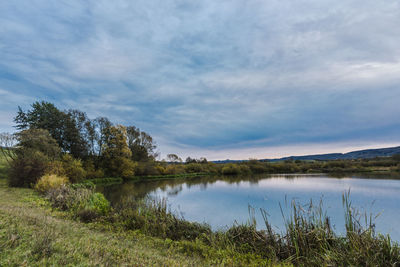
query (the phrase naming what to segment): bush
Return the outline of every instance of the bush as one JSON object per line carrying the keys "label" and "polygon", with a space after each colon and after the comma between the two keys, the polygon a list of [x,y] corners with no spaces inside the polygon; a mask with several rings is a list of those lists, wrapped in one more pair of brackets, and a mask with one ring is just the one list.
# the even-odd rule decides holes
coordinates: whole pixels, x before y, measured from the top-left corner
{"label": "bush", "polygon": [[160,175],[159,170],[157,170],[156,165],[157,164],[153,161],[149,161],[147,162],[139,162],[135,165],[135,169],[134,174],[138,176],[156,175]]}
{"label": "bush", "polygon": [[233,164],[229,163],[230,164],[227,164],[223,167],[221,172],[222,172],[223,175],[236,175],[240,173],[240,168],[237,164]]}
{"label": "bush", "polygon": [[27,129],[29,130],[24,130],[16,134],[18,140],[18,144],[14,151],[17,158],[11,162],[9,185],[19,187],[33,187],[41,176],[45,174],[51,162],[58,160],[60,149],[55,140],[50,135],[48,131],[40,129]]}
{"label": "bush", "polygon": [[109,212],[111,208],[110,204],[103,194],[99,193],[94,193],[93,188],[89,188],[81,187],[74,188],[67,186],[61,186],[61,187],[49,190],[47,196],[47,197],[55,208],[58,208],[62,210],[68,210],[75,216],[81,219],[82,221],[87,222],[94,220],[94,219],[105,215]]}
{"label": "bush", "polygon": [[104,177],[104,171],[101,169],[96,169],[94,163],[92,159],[89,159],[85,161],[83,165],[84,166],[84,170],[86,170],[86,177],[87,179],[102,178]]}
{"label": "bush", "polygon": [[203,166],[201,164],[197,163],[188,163],[190,164],[185,164],[184,167],[186,172],[189,173],[195,173],[202,172],[203,170]]}
{"label": "bush", "polygon": [[81,209],[83,210],[79,210],[76,215],[78,216],[81,221],[86,223],[94,221],[95,219],[99,217],[99,215],[96,211],[88,209]]}
{"label": "bush", "polygon": [[30,187],[36,184],[39,178],[45,174],[45,172],[49,165],[49,158],[41,152],[37,151],[30,150],[25,152],[23,155],[19,155],[11,164],[9,180],[9,185],[16,187]]}
{"label": "bush", "polygon": [[62,176],[58,176],[54,174],[48,174],[41,177],[36,184],[35,187],[36,190],[41,193],[45,193],[51,189],[55,189],[60,187],[61,186],[66,184],[69,182],[67,177]]}
{"label": "bush", "polygon": [[100,215],[106,215],[110,210],[110,205],[109,201],[105,198],[103,194],[99,193],[93,193],[89,199],[85,207],[86,210],[91,210],[95,212]]}
{"label": "bush", "polygon": [[64,172],[65,170],[65,175],[69,178],[72,183],[74,183],[82,181],[86,176],[86,172],[83,168],[82,163],[79,159],[75,159],[69,154],[65,154],[62,158],[63,166]]}
{"label": "bush", "polygon": [[80,220],[84,222],[88,222],[92,221],[101,216],[107,215],[111,208],[109,201],[105,198],[103,194],[99,193],[93,193],[92,191],[92,193],[89,197],[84,203],[80,201],[77,202],[77,206],[74,210],[76,216],[80,218]]}
{"label": "bush", "polygon": [[131,160],[130,159],[121,157],[120,159],[120,163],[119,174],[121,177],[126,178],[133,177],[135,173],[134,170],[135,172],[136,163]]}
{"label": "bush", "polygon": [[184,166],[181,164],[171,164],[166,166],[165,171],[166,173],[164,174],[170,175],[184,173]]}
{"label": "bush", "polygon": [[57,161],[49,162],[49,163],[46,169],[45,173],[48,174],[54,174],[60,176],[66,176],[62,161],[56,160]]}
{"label": "bush", "polygon": [[78,210],[83,209],[86,205],[86,204],[90,197],[94,193],[92,189],[85,188],[83,187],[79,187],[75,189],[69,186],[62,185],[59,188],[51,189],[47,192],[47,197],[52,204],[53,207],[58,208],[62,210],[69,210],[76,214]]}

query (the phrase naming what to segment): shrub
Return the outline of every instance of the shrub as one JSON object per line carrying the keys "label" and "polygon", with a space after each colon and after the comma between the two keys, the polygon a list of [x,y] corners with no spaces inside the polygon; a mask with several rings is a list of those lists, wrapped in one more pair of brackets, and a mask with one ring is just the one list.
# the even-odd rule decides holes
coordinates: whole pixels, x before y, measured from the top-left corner
{"label": "shrub", "polygon": [[39,178],[44,175],[47,168],[50,162],[48,157],[41,152],[37,151],[30,150],[25,152],[23,155],[19,155],[18,158],[12,161],[10,170],[9,183],[10,186],[19,187],[29,187],[35,185]]}
{"label": "shrub", "polygon": [[158,170],[156,169],[155,162],[151,161],[147,161],[149,162],[138,162],[135,166],[134,174],[139,176],[154,175],[158,175],[160,174]]}
{"label": "shrub", "polygon": [[104,171],[101,169],[96,169],[94,163],[92,159],[89,159],[85,161],[83,165],[84,166],[84,170],[86,170],[86,177],[87,179],[102,178],[104,177]]}
{"label": "shrub", "polygon": [[202,172],[203,170],[202,165],[198,163],[188,163],[190,164],[185,164],[185,168],[184,166],[186,172],[189,173],[195,173]]}
{"label": "shrub", "polygon": [[240,165],[240,172],[243,174],[250,174],[251,172],[250,167],[249,167],[246,165]]}
{"label": "shrub", "polygon": [[175,174],[184,173],[184,166],[181,164],[171,164],[166,166],[166,170],[165,171],[167,175]]}
{"label": "shrub", "polygon": [[83,187],[79,187],[75,189],[69,186],[63,185],[54,189],[50,189],[47,193],[47,197],[52,204],[53,207],[58,208],[62,210],[69,210],[76,214],[78,210],[83,209],[86,205],[86,204],[90,197],[94,193],[92,189],[85,188]]}
{"label": "shrub", "polygon": [[44,175],[49,166],[50,163],[58,159],[60,151],[60,149],[56,142],[50,135],[48,131],[40,129],[27,129],[29,130],[24,130],[16,134],[18,140],[18,144],[14,150],[16,157],[11,163],[9,185],[19,187],[29,187],[34,186],[39,178]]}
{"label": "shrub", "polygon": [[110,210],[110,204],[108,200],[106,199],[102,193],[93,193],[89,199],[85,207],[85,209],[94,211],[100,215],[106,215]]}
{"label": "shrub", "polygon": [[45,171],[46,174],[54,174],[60,176],[66,176],[62,161],[56,160],[57,161],[49,162],[49,163]]}
{"label": "shrub", "polygon": [[67,186],[61,186],[61,187],[49,190],[47,196],[47,197],[55,208],[58,208],[62,210],[69,210],[74,216],[79,217],[82,221],[87,222],[91,221],[96,218],[105,215],[109,212],[111,208],[110,204],[103,194],[99,193],[94,193],[93,188],[89,188],[81,187],[74,188]]}
{"label": "shrub", "polygon": [[136,163],[131,160],[130,159],[121,157],[120,160],[120,162],[119,175],[124,178],[133,177],[135,173],[134,173],[136,165]]}
{"label": "shrub", "polygon": [[158,165],[155,167],[157,171],[160,175],[165,175],[167,174],[166,169],[166,168],[160,165]]}
{"label": "shrub", "polygon": [[41,177],[36,184],[35,187],[36,190],[41,193],[45,193],[51,189],[59,188],[59,187],[68,183],[69,182],[67,177],[55,175],[56,174],[48,174]]}
{"label": "shrub", "polygon": [[69,178],[72,183],[80,182],[84,179],[86,175],[86,171],[84,170],[82,166],[82,162],[78,159],[74,159],[70,154],[66,154],[62,156],[63,168],[65,171],[65,175]]}
{"label": "shrub", "polygon": [[77,216],[81,221],[86,223],[91,222],[97,218],[99,217],[99,215],[96,211],[89,209],[83,209],[78,211],[77,212]]}
{"label": "shrub", "polygon": [[225,175],[236,175],[240,173],[240,168],[237,164],[233,164],[229,163],[230,164],[226,164],[222,169],[222,174]]}

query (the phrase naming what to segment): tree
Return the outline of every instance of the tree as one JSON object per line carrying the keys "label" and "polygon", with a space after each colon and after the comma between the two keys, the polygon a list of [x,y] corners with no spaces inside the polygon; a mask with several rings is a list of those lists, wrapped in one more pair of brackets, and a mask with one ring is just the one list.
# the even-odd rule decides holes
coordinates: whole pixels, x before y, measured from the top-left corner
{"label": "tree", "polygon": [[128,126],[127,129],[127,134],[128,146],[131,151],[132,155],[132,159],[135,161],[144,161],[153,160],[157,157],[157,153],[155,152],[156,146],[151,136],[145,132],[140,131],[140,129],[134,126]]}
{"label": "tree", "polygon": [[95,120],[90,120],[90,119],[86,121],[84,126],[86,130],[86,138],[88,146],[89,155],[91,156],[95,156],[96,154],[96,147],[98,140],[99,135],[96,130],[96,125]]}
{"label": "tree", "polygon": [[52,160],[59,158],[61,153],[60,148],[57,143],[55,139],[51,137],[48,131],[44,129],[27,129],[29,130],[24,130],[20,132],[16,133],[16,135],[18,142],[15,151],[17,157],[22,157],[27,150],[38,151],[42,153]]}
{"label": "tree", "polygon": [[97,144],[95,149],[95,151],[97,147],[97,156],[102,156],[103,150],[104,150],[104,146],[107,141],[107,137],[109,134],[108,132],[112,125],[108,118],[104,117],[98,117],[93,121],[93,125],[96,133],[92,136],[96,142]]}
{"label": "tree", "polygon": [[15,155],[14,151],[13,151],[16,144],[16,136],[12,134],[8,133],[0,133],[0,152],[3,156],[3,157],[7,162],[9,165],[13,159],[14,160],[16,156]]}
{"label": "tree", "polygon": [[205,157],[201,157],[198,161],[200,163],[204,164],[208,163],[207,159]]}
{"label": "tree", "polygon": [[64,154],[62,157],[62,167],[64,171],[64,173],[69,179],[72,183],[80,182],[85,178],[86,174],[86,172],[83,167],[80,159],[76,159],[74,158],[69,154]]}
{"label": "tree", "polygon": [[65,126],[64,124],[65,130],[65,136],[67,148],[68,151],[77,158],[86,158],[90,153],[91,149],[90,144],[88,140],[88,132],[87,125],[90,120],[84,112],[77,110],[70,110],[66,113]]}
{"label": "tree", "polygon": [[88,155],[88,150],[85,140],[80,131],[81,117],[82,113],[78,111],[72,111],[68,113],[61,111],[51,103],[43,101],[39,102],[32,103],[32,109],[25,112],[19,107],[18,113],[14,120],[16,124],[16,128],[20,130],[25,130],[30,128],[35,129],[46,129],[57,142],[62,151],[71,153],[75,158],[82,158]]}
{"label": "tree", "polygon": [[182,159],[178,156],[175,154],[168,154],[167,157],[167,161],[174,163],[181,163],[182,161]]}
{"label": "tree", "polygon": [[197,160],[193,158],[193,160],[191,157],[187,157],[185,161],[186,164],[195,163],[197,163]]}
{"label": "tree", "polygon": [[16,134],[18,142],[14,151],[15,151],[16,158],[11,162],[10,177],[9,182],[10,186],[26,187],[33,186],[41,176],[43,176],[53,161],[59,159],[61,151],[55,139],[52,138],[47,130],[39,129],[27,129],[29,130],[24,130]]}
{"label": "tree", "polygon": [[126,127],[121,125],[111,126],[106,129],[104,149],[102,157],[103,161],[103,167],[107,172],[108,174],[112,176],[129,177],[134,175],[135,164],[131,161],[132,153],[128,146],[127,139],[127,131]]}
{"label": "tree", "polygon": [[42,129],[48,130],[52,137],[59,143],[60,147],[63,147],[64,137],[64,128],[65,114],[56,108],[54,104],[47,102],[44,101],[40,102],[35,102],[31,105],[32,109],[25,112],[18,106],[18,113],[14,120],[16,124],[16,128],[20,130],[25,130],[29,128]]}

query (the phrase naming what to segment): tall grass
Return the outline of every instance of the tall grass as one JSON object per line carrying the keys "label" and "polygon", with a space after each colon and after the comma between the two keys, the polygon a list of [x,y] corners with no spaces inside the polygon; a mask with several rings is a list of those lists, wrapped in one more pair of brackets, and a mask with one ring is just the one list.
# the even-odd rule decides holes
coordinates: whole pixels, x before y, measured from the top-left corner
{"label": "tall grass", "polygon": [[183,217],[173,213],[168,209],[166,199],[153,199],[149,198],[136,201],[133,197],[127,197],[115,207],[113,218],[124,225],[125,228],[130,230],[141,229],[144,233],[164,238],[168,238],[174,240],[194,240],[204,234],[211,234],[211,229],[209,225],[186,221]]}
{"label": "tall grass", "polygon": [[[285,229],[280,234],[274,231],[265,210],[261,210],[265,225],[265,230],[257,230],[254,208],[249,207],[250,218],[247,223],[234,225],[226,231],[212,231],[209,225],[185,221],[183,217],[169,210],[166,199],[153,199],[137,200],[131,197],[125,199],[115,206],[111,212],[101,218],[101,222],[106,223],[115,229],[138,230],[145,234],[171,240],[183,242],[185,252],[192,253],[205,257],[217,257],[219,251],[231,251],[233,255],[246,255],[253,258],[258,258],[273,263],[292,264],[298,266],[400,266],[400,247],[387,236],[375,233],[374,216],[360,213],[352,207],[349,191],[342,195],[346,233],[339,235],[333,230],[330,220],[323,208],[322,200],[315,205],[312,201],[307,205],[301,205],[293,201],[290,206],[290,215],[286,217],[282,211],[282,215],[285,222]],[[74,203],[69,203],[70,207],[74,207]],[[78,189],[83,192],[88,189]]]}
{"label": "tall grass", "polygon": [[264,257],[273,257],[277,260],[303,266],[400,266],[400,248],[398,244],[393,242],[390,237],[375,233],[374,215],[359,212],[351,206],[350,192],[346,192],[342,197],[344,209],[346,234],[342,235],[336,234],[332,228],[329,218],[324,211],[322,200],[315,206],[311,201],[308,205],[303,206],[293,201],[291,205],[291,212],[288,218],[283,215],[285,222],[285,230],[280,234],[273,231],[265,211],[262,211],[266,229],[261,231],[257,230],[253,211],[249,213],[251,218],[247,224],[234,226],[225,233],[231,241],[235,243],[237,247]]}
{"label": "tall grass", "polygon": [[276,263],[280,262],[303,266],[321,266],[325,265],[340,266],[400,266],[400,249],[397,243],[392,242],[389,236],[380,235],[375,233],[374,216],[360,213],[352,207],[349,192],[343,194],[343,201],[346,230],[345,234],[341,235],[336,234],[332,227],[330,220],[323,208],[322,200],[315,205],[312,201],[307,205],[301,205],[295,202],[291,202],[291,212],[287,218],[282,214],[285,221],[285,228],[282,233],[278,233],[273,230],[265,210],[261,210],[266,228],[262,230],[257,230],[254,208],[249,207],[250,218],[247,223],[234,225],[226,231],[212,232],[209,226],[188,222],[168,211],[166,200],[147,200],[143,202],[136,202],[132,199],[116,210],[117,216],[125,225],[129,229],[141,229],[149,234],[175,240],[194,240],[215,249],[229,249],[238,253],[255,255],[265,259],[269,259]]}

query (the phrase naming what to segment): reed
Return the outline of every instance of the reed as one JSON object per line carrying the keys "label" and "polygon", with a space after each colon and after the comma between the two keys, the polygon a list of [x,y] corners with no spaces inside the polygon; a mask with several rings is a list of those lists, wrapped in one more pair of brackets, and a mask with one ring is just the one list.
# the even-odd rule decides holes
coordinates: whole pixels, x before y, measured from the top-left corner
{"label": "reed", "polygon": [[[146,199],[138,200],[132,197],[126,198],[113,208],[107,215],[102,217],[98,223],[105,223],[113,228],[127,231],[136,230],[148,235],[179,242],[185,252],[204,257],[218,257],[218,251],[222,251],[251,258],[265,260],[273,264],[285,264],[299,266],[400,266],[400,247],[387,236],[376,233],[374,221],[376,217],[371,214],[361,213],[351,206],[350,192],[345,192],[342,197],[346,232],[340,236],[333,230],[330,220],[324,209],[322,200],[317,203],[310,202],[306,206],[294,201],[290,202],[290,212],[289,216],[282,215],[285,222],[285,229],[280,233],[275,232],[269,221],[267,212],[261,209],[260,211],[264,218],[265,230],[257,230],[257,224],[255,218],[256,210],[249,206],[249,218],[248,222],[241,224],[236,223],[226,231],[212,231],[209,225],[185,221],[183,216],[173,212],[168,207],[166,199]],[[83,192],[88,189],[79,189]],[[71,203],[71,207],[75,206]]]}

